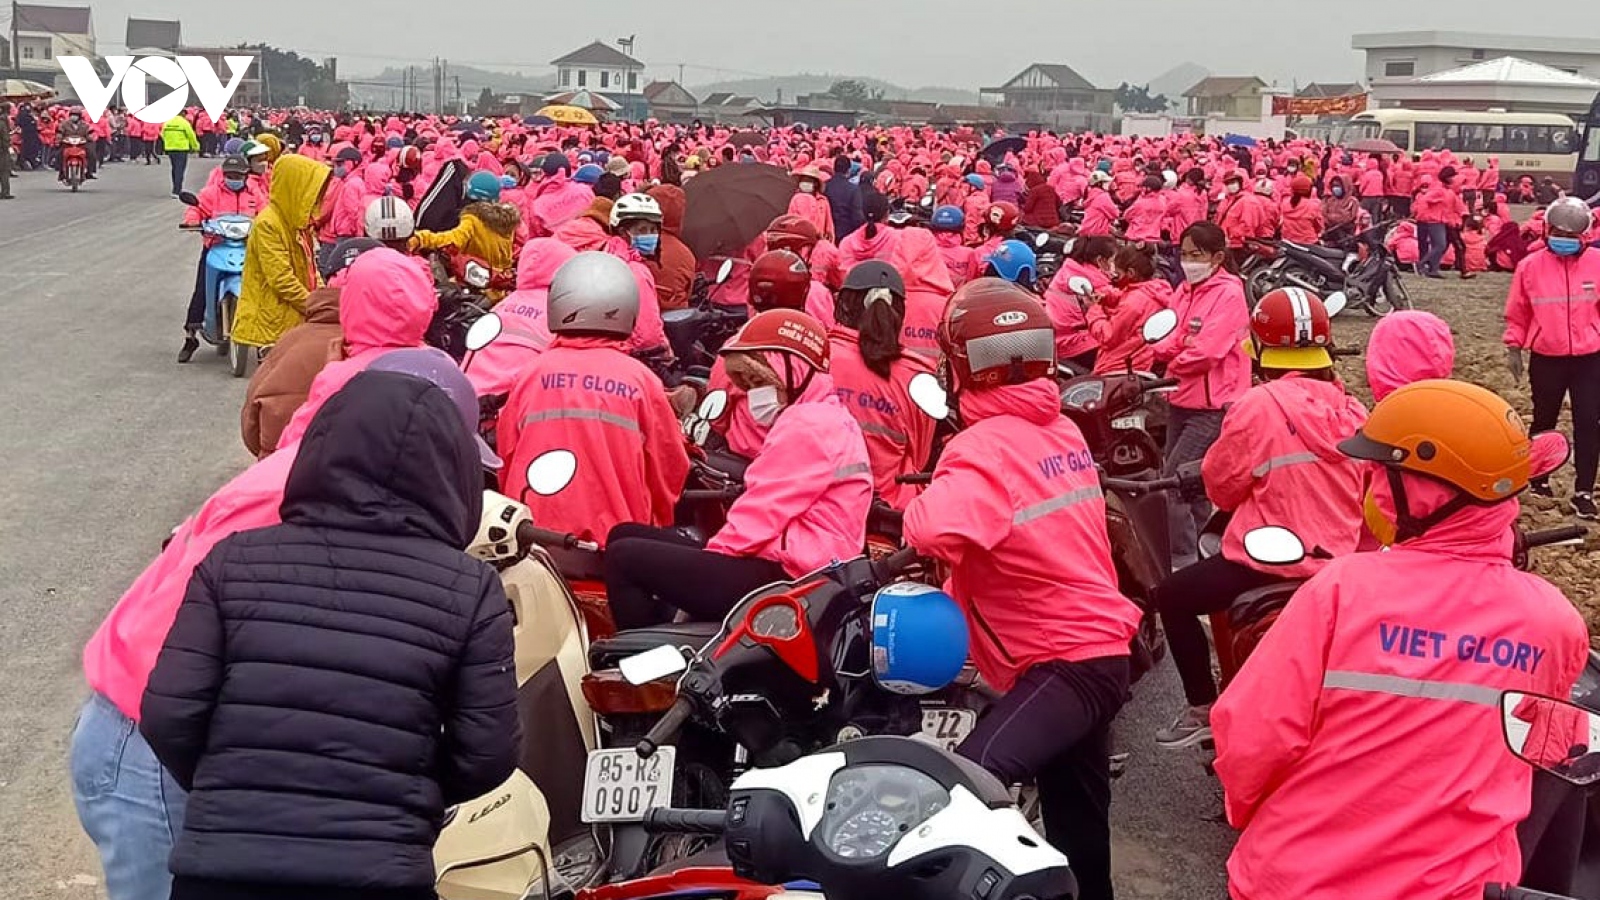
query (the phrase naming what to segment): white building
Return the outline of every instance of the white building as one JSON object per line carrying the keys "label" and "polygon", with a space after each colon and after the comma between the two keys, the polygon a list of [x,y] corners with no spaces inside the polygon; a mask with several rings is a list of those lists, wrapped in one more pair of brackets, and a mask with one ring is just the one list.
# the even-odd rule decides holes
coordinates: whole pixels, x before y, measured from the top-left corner
{"label": "white building", "polygon": [[73,99],[77,96],[56,58],[62,55],[96,56],[91,8],[16,4],[13,8],[15,19],[14,28],[16,36],[15,66],[21,78],[53,86],[60,97]]}
{"label": "white building", "polygon": [[1366,53],[1365,81],[1376,88],[1386,81],[1418,78],[1508,56],[1593,78],[1600,78],[1600,39],[1569,37],[1544,37],[1445,31],[1407,32],[1357,34],[1352,37],[1352,47]]}
{"label": "white building", "polygon": [[557,68],[557,85],[560,92],[588,90],[621,95],[640,95],[644,86],[644,64],[619,50],[596,40],[589,45],[553,61],[551,65]]}
{"label": "white building", "polygon": [[1577,115],[1585,114],[1600,92],[1600,78],[1589,77],[1514,57],[1504,57],[1410,79],[1386,79],[1373,83],[1371,107],[1428,110],[1467,110],[1471,111],[1504,110],[1510,112],[1549,112]]}

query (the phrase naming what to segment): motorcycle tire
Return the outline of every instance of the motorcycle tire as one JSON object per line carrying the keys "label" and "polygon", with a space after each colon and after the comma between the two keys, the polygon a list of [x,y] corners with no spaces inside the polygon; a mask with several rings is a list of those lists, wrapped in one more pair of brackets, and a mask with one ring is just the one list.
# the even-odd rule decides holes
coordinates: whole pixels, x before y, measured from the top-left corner
{"label": "motorcycle tire", "polygon": [[1398,272],[1391,270],[1387,275],[1382,289],[1382,293],[1385,301],[1390,310],[1409,310],[1413,308],[1409,295]]}
{"label": "motorcycle tire", "polygon": [[1252,305],[1271,292],[1281,286],[1282,281],[1275,266],[1265,266],[1251,273],[1246,282],[1246,288],[1247,296]]}
{"label": "motorcycle tire", "polygon": [[214,347],[215,351],[219,357],[229,358],[231,343],[230,337],[235,313],[237,306],[237,297],[225,296],[219,305],[219,331],[221,338]]}

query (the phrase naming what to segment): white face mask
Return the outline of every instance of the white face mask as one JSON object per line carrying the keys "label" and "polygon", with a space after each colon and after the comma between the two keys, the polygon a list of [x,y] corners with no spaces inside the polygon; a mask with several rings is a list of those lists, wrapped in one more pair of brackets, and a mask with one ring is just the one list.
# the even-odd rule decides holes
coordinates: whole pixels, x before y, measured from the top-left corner
{"label": "white face mask", "polygon": [[748,407],[753,419],[762,426],[770,426],[776,419],[782,410],[783,406],[779,396],[779,389],[775,386],[762,386],[747,392],[747,399]]}
{"label": "white face mask", "polygon": [[1227,193],[1231,195],[1240,193],[1242,186],[1236,183],[1228,183],[1225,189]]}
{"label": "white face mask", "polygon": [[1205,262],[1184,261],[1181,265],[1187,282],[1191,284],[1198,284],[1209,278],[1215,270],[1213,263]]}
{"label": "white face mask", "polygon": [[815,192],[815,184],[810,181],[801,181],[798,186],[798,190],[802,193],[810,194]]}

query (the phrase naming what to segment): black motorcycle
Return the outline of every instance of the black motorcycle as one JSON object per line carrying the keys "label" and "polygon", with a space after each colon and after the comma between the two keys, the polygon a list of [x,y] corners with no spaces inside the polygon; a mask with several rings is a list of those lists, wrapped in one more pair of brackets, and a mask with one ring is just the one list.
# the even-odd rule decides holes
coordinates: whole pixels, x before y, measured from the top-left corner
{"label": "black motorcycle", "polygon": [[[1287,287],[1299,287],[1325,298],[1343,292],[1349,305],[1360,308],[1373,317],[1383,317],[1396,310],[1411,309],[1411,301],[1401,278],[1397,262],[1382,241],[1370,239],[1375,235],[1386,233],[1390,223],[1384,223],[1354,236],[1343,246],[1309,245],[1286,241],[1277,241],[1275,257],[1252,271],[1247,277],[1246,285],[1251,302],[1256,302],[1274,290]],[[1358,245],[1364,243],[1367,248],[1365,259],[1358,250]]]}

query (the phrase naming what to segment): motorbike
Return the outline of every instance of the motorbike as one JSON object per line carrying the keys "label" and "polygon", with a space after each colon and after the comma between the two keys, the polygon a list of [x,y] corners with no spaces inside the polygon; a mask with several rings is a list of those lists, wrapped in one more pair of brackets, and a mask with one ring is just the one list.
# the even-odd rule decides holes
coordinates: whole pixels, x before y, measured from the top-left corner
{"label": "motorbike", "polygon": [[451,249],[434,255],[430,261],[438,297],[437,307],[425,336],[425,343],[448,353],[459,362],[468,351],[466,336],[471,326],[488,312],[493,303],[486,295],[485,291],[507,291],[515,288],[515,274],[508,270],[496,270],[484,260]]}
{"label": "motorbike", "polygon": [[[1247,292],[1252,303],[1274,290],[1285,287],[1300,287],[1324,297],[1342,292],[1350,305],[1360,308],[1372,317],[1382,317],[1397,309],[1411,309],[1411,304],[1395,259],[1381,241],[1367,239],[1388,225],[1378,225],[1355,236],[1345,248],[1278,241],[1273,258],[1246,274]],[[1364,256],[1359,247],[1366,247]]]}
{"label": "motorbike", "polygon": [[[231,342],[231,335],[241,289],[246,244],[253,222],[250,216],[230,214],[212,218],[190,228],[219,240],[205,252],[206,271],[204,278],[206,303],[202,329],[198,333],[199,337],[214,347],[218,355],[228,357],[232,377],[242,377],[247,370],[252,353],[251,348]],[[180,200],[188,206],[199,206],[198,197],[186,191],[180,194]]]}
{"label": "motorbike", "polygon": [[[1554,829],[1569,824],[1593,834],[1593,787],[1600,782],[1600,713],[1593,709],[1600,659],[1593,653],[1571,701],[1514,692],[1503,693],[1500,703],[1504,736],[1508,750],[1535,769],[1534,810],[1529,822],[1540,816],[1541,789],[1553,785],[1562,789],[1578,803],[1572,804],[1582,814],[1576,823],[1552,823],[1547,834],[1564,843]],[[1585,837],[1579,858],[1567,860],[1568,868],[1563,872],[1537,872],[1525,866],[1523,884],[1537,883],[1531,887],[1491,886],[1484,896],[1506,900],[1569,900],[1567,893],[1592,897],[1597,883],[1596,858],[1592,840]],[[1538,858],[1538,846],[1523,845],[1524,863]],[[1562,893],[1545,893],[1545,886]],[[1526,821],[1521,837],[1526,838]]]}
{"label": "motorbike", "polygon": [[75,136],[62,138],[61,145],[61,179],[75,194],[86,179],[88,170],[88,142],[86,138]]}
{"label": "motorbike", "polygon": [[709,282],[697,274],[689,305],[683,309],[666,311],[662,315],[665,331],[675,360],[670,366],[652,365],[669,389],[692,379],[702,386],[708,380],[718,352],[743,326],[749,315],[748,306],[741,302],[737,305],[721,305],[712,301],[712,289],[725,283],[732,274],[734,262],[726,259],[719,269],[714,280]]}
{"label": "motorbike", "polygon": [[[1522,885],[1527,888],[1588,896],[1600,895],[1600,797],[1593,789],[1593,783],[1574,784],[1569,772],[1552,773],[1542,769],[1535,774],[1532,804],[1529,816],[1518,829],[1524,864]],[[1571,694],[1571,702],[1589,712],[1591,721],[1600,718],[1600,653],[1591,650],[1588,662]]]}

